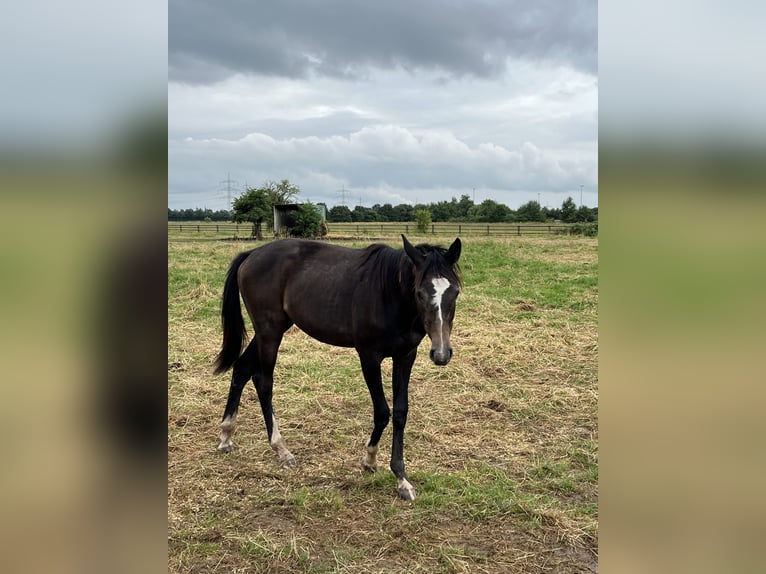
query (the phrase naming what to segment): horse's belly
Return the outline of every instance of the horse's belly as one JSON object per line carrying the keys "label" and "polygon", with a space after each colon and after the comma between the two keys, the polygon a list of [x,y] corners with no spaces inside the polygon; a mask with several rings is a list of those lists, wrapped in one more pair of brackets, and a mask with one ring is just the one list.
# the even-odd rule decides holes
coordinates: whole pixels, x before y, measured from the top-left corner
{"label": "horse's belly", "polygon": [[319,325],[309,322],[305,322],[298,320],[294,320],[295,324],[308,335],[321,342],[335,346],[344,347],[354,347],[354,342],[350,332],[346,332],[342,329],[335,328],[331,325]]}

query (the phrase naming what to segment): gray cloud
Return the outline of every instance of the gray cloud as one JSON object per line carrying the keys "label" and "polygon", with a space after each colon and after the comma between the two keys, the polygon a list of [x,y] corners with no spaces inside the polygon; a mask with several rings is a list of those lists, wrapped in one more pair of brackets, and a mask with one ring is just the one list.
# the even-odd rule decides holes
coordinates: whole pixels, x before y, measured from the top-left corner
{"label": "gray cloud", "polygon": [[235,197],[244,185],[286,178],[302,188],[302,197],[335,205],[341,202],[340,189],[349,190],[349,205],[443,200],[476,191],[476,202],[490,198],[514,207],[539,196],[544,204],[557,205],[584,185],[584,202],[597,205],[598,80],[596,76],[596,2],[484,1],[365,2],[330,0],[319,2],[180,2],[170,2],[168,197],[170,207],[228,207],[219,182],[229,173],[238,181]]}
{"label": "gray cloud", "polygon": [[446,2],[442,0],[369,2],[284,0],[279,2],[208,2],[189,0],[171,0],[169,4],[169,76],[172,81],[195,83],[212,83],[237,73],[303,78],[310,75],[357,79],[365,77],[369,68],[401,68],[407,70],[441,70],[445,78],[464,76],[493,77],[505,72],[508,59],[557,62],[589,73],[595,73],[597,62],[597,3],[593,1],[567,2],[546,1]]}

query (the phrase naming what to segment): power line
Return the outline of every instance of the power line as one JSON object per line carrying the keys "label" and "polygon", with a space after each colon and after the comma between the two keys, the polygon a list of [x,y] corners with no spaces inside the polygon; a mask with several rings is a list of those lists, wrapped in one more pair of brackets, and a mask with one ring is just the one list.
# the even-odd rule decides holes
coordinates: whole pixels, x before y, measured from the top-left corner
{"label": "power line", "polygon": [[236,180],[231,180],[230,173],[227,172],[227,176],[226,180],[219,181],[219,186],[226,184],[226,189],[219,189],[219,191],[226,191],[227,195],[227,209],[230,209],[232,204],[231,200],[232,184],[235,184],[235,188],[238,183]]}
{"label": "power line", "polygon": [[345,193],[346,195],[345,185],[343,185],[341,190],[336,190],[340,193],[341,193],[341,203],[344,207],[346,205],[345,202]]}

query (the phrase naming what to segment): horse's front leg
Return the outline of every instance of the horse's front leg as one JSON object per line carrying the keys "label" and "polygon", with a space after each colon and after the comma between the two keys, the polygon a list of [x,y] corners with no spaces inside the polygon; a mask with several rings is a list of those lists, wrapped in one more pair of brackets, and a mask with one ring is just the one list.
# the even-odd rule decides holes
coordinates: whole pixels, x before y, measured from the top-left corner
{"label": "horse's front leg", "polygon": [[390,467],[397,479],[399,496],[406,500],[414,500],[417,495],[415,488],[406,477],[403,452],[404,444],[404,432],[408,411],[408,387],[412,368],[417,352],[417,348],[405,356],[393,358],[393,375],[392,379],[393,395],[393,440]]}
{"label": "horse's front leg", "polygon": [[362,460],[362,466],[366,471],[375,472],[377,468],[377,456],[381,435],[388,424],[391,416],[389,407],[385,397],[382,383],[381,370],[382,357],[376,353],[367,352],[358,350],[364,377],[369,390],[373,406],[374,428],[366,444],[366,452]]}

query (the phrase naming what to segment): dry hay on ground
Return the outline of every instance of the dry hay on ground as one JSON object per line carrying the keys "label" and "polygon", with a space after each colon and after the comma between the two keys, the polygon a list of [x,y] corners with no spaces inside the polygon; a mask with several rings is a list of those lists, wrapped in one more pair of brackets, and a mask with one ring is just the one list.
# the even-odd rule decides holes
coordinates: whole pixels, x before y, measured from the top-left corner
{"label": "dry hay on ground", "polygon": [[[269,446],[253,386],[244,392],[233,453],[221,455],[215,451],[220,420],[228,389],[228,376],[212,377],[209,366],[221,341],[217,319],[194,320],[189,301],[210,297],[214,288],[189,287],[187,293],[171,294],[179,305],[169,323],[169,569],[174,572],[541,572],[588,572],[596,570],[597,520],[593,508],[597,500],[597,475],[591,475],[597,458],[597,345],[595,309],[579,312],[539,308],[534,300],[499,300],[468,289],[461,295],[453,338],[456,356],[445,369],[429,364],[425,341],[412,374],[405,454],[409,473],[421,496],[414,504],[398,500],[387,462],[390,455],[391,427],[383,435],[377,475],[362,474],[359,463],[372,421],[370,401],[354,350],[327,347],[294,328],[286,334],[277,365],[274,404],[283,436],[299,463],[295,471],[282,470]],[[564,258],[594,258],[567,253],[568,246],[562,249]],[[390,381],[390,361],[385,361],[383,378]],[[546,244],[527,246],[539,254]]]}

